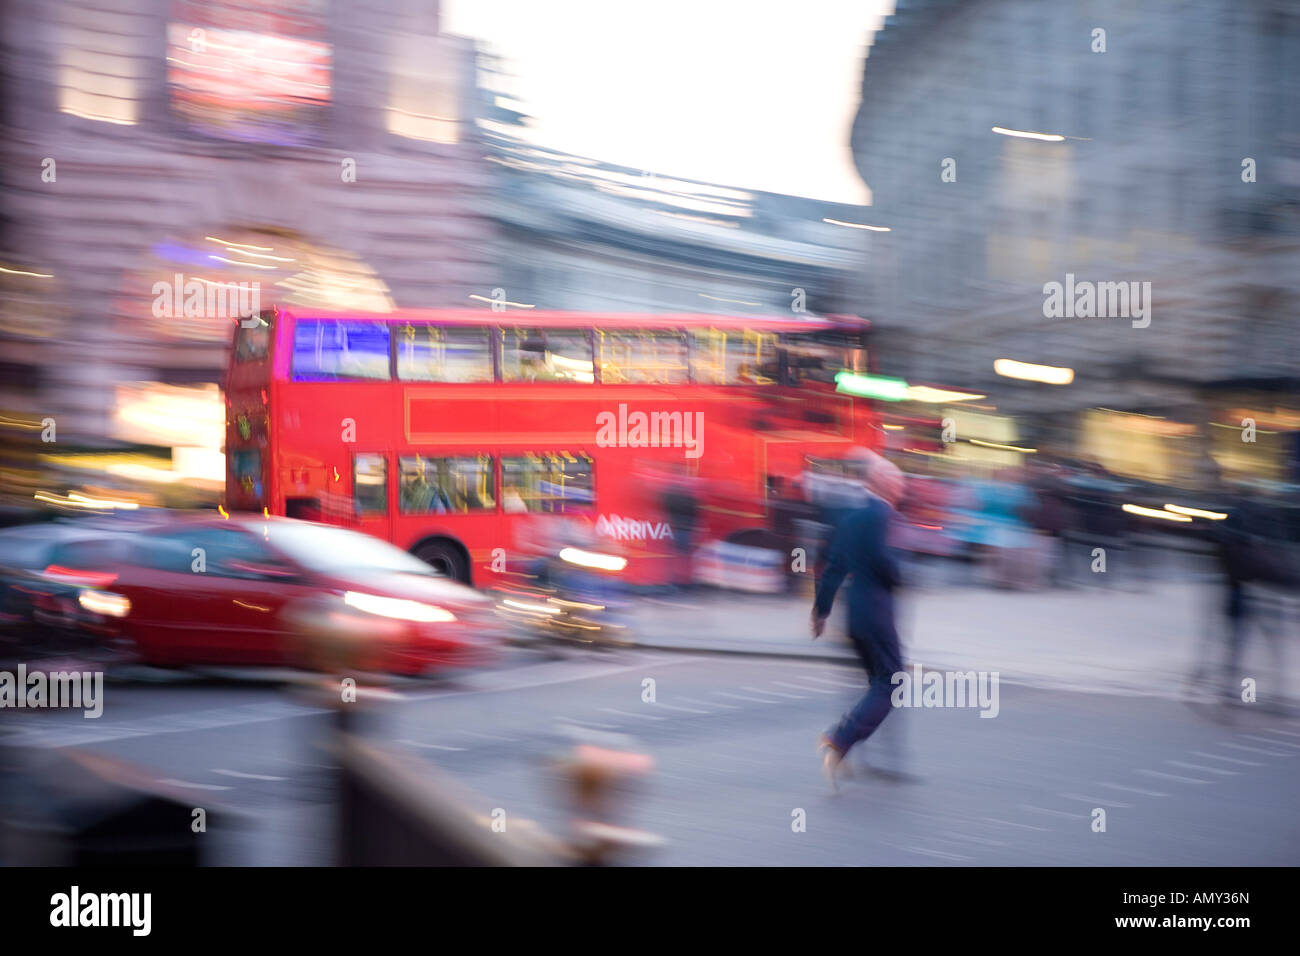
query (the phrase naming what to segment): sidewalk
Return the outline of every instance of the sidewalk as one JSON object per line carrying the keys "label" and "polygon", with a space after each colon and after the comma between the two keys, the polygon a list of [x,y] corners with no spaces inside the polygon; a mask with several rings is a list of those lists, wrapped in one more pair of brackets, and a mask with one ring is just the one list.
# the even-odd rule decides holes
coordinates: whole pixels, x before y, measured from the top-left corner
{"label": "sidewalk", "polygon": [[[1210,584],[1155,582],[1140,592],[1087,588],[1018,593],[966,586],[914,590],[899,596],[899,627],[907,660],[941,670],[997,671],[1002,679],[1068,689],[1182,697],[1187,691],[1188,678],[1197,662],[1216,672],[1223,658],[1218,607],[1223,595]],[[836,660],[857,666],[857,657],[845,639],[840,602],[824,636],[815,643],[808,637],[809,599],[712,591],[681,598],[642,600],[632,620],[632,637],[639,646],[672,651]],[[1279,674],[1274,645],[1254,631],[1243,656],[1244,674],[1256,678],[1259,701],[1278,697],[1300,699],[1300,657],[1291,646],[1295,623],[1291,621],[1282,641],[1282,668]]]}

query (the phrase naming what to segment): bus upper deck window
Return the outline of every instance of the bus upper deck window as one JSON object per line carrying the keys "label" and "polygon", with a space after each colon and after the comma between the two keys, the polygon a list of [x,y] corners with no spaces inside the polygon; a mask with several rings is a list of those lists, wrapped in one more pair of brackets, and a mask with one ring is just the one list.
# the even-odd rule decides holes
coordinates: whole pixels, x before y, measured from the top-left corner
{"label": "bus upper deck window", "polygon": [[357,320],[323,320],[301,319],[294,330],[293,357],[293,381],[322,381],[346,379],[387,380],[390,376],[388,327],[385,322]]}
{"label": "bus upper deck window", "polygon": [[397,377],[401,380],[459,383],[492,382],[493,373],[488,330],[482,327],[445,327],[407,323],[392,329],[393,345],[396,356]]}
{"label": "bus upper deck window", "polygon": [[594,379],[590,333],[584,329],[505,328],[501,330],[502,342],[502,379],[509,382],[567,382],[592,383]]}
{"label": "bus upper deck window", "polygon": [[688,352],[685,334],[676,330],[620,330],[601,329],[597,331],[602,383],[662,384],[685,384],[689,381]]}
{"label": "bus upper deck window", "polygon": [[691,354],[691,368],[694,381],[698,384],[719,385],[750,384],[773,384],[777,383],[779,358],[776,335],[745,329],[724,329],[711,328],[694,331]]}

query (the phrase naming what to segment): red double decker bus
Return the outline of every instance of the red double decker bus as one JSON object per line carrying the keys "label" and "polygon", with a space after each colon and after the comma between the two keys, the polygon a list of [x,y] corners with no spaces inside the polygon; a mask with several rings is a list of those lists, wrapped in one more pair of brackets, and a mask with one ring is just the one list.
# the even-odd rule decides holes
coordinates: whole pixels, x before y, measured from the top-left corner
{"label": "red double decker bus", "polygon": [[627,556],[626,580],[635,585],[668,581],[675,534],[654,476],[690,476],[701,493],[695,540],[742,540],[768,528],[770,494],[806,469],[809,458],[838,459],[854,446],[880,447],[880,432],[869,402],[835,392],[835,373],[868,371],[867,321],[854,317],[746,318],[705,315],[602,315],[565,312],[410,311],[376,315],[277,307],[237,323],[227,379],[226,507],[347,524],[386,539],[467,583],[485,584],[510,561],[525,522],[564,515],[587,523]]}

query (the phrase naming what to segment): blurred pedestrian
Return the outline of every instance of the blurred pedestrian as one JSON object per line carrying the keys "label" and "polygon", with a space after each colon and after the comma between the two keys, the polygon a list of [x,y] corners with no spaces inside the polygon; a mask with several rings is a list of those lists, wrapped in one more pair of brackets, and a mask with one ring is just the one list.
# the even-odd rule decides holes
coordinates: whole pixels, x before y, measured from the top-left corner
{"label": "blurred pedestrian", "polygon": [[693,587],[694,581],[692,558],[699,521],[700,506],[696,480],[680,465],[669,466],[667,482],[662,495],[662,508],[672,530],[672,539],[675,552],[675,562],[673,582],[679,591],[688,591]]}
{"label": "blurred pedestrian", "polygon": [[1241,661],[1252,626],[1259,627],[1271,641],[1277,672],[1281,673],[1282,643],[1286,622],[1286,602],[1278,596],[1300,591],[1300,578],[1289,543],[1277,535],[1278,525],[1273,507],[1252,496],[1242,495],[1229,508],[1227,519],[1217,523],[1215,538],[1216,555],[1224,581],[1225,640],[1221,684],[1225,702],[1232,702],[1240,698]]}
{"label": "blurred pedestrian", "polygon": [[822,634],[838,589],[849,576],[848,635],[868,674],[869,690],[837,724],[821,736],[823,771],[833,789],[836,785],[836,774],[845,755],[858,742],[866,739],[876,730],[891,710],[892,675],[901,672],[903,666],[894,615],[894,592],[900,583],[898,564],[888,545],[889,528],[904,488],[905,478],[895,465],[873,453],[868,453],[864,486],[868,494],[864,506],[845,513],[834,530],[825,569],[819,581],[810,624],[814,640]]}
{"label": "blurred pedestrian", "polygon": [[1030,487],[1036,502],[1029,515],[1029,519],[1034,528],[1045,540],[1047,552],[1047,578],[1050,585],[1060,587],[1069,585],[1066,562],[1067,556],[1067,538],[1073,523],[1066,489],[1063,484],[1063,476],[1058,464],[1041,460],[1030,467]]}

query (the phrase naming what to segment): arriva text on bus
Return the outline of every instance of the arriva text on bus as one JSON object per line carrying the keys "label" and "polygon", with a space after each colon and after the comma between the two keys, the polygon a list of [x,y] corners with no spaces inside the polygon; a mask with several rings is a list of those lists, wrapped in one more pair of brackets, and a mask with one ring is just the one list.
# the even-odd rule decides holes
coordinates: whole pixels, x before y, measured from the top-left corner
{"label": "arriva text on bus", "polygon": [[596,416],[597,433],[596,442],[599,447],[664,447],[683,448],[686,459],[697,459],[703,455],[703,412],[629,411],[626,403],[619,403],[617,415],[612,411],[601,411]]}

